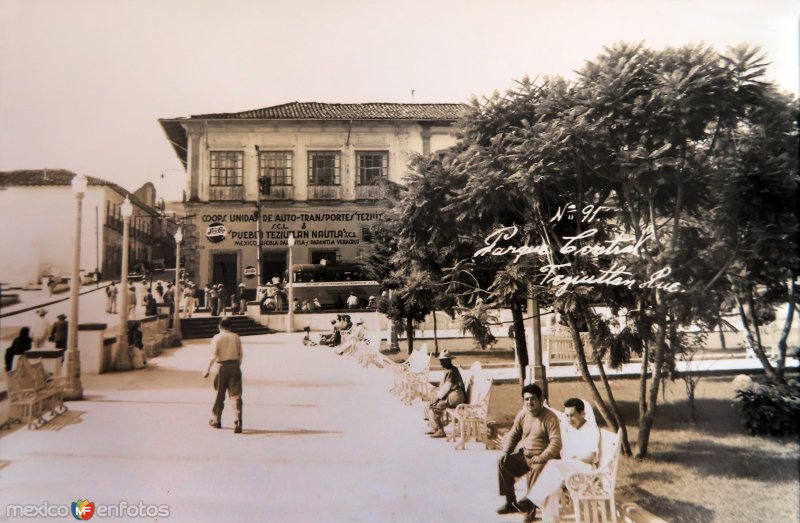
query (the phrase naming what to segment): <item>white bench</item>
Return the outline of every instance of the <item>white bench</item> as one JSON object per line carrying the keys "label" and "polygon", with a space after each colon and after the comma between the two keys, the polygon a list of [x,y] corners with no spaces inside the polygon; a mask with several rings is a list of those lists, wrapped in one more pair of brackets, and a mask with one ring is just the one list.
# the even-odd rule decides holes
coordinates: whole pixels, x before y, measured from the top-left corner
{"label": "white bench", "polygon": [[419,348],[414,350],[407,360],[402,363],[389,364],[388,367],[394,374],[394,386],[390,391],[400,396],[402,402],[408,405],[416,398],[422,398],[424,401],[428,399],[430,385],[428,378],[431,360],[431,356],[428,352],[426,344],[422,344]]}
{"label": "white bench", "polygon": [[370,333],[361,340],[356,343],[357,356],[359,364],[363,367],[366,368],[372,365],[380,368],[382,365],[379,352],[382,338],[380,332]]}
{"label": "white bench", "polygon": [[[576,472],[565,478],[566,491],[561,497],[561,516],[574,518],[577,523],[615,523],[617,519],[615,496],[616,478],[620,452],[622,433],[621,429],[616,433],[603,429],[599,429],[600,437],[596,468],[589,472]],[[563,441],[565,428],[569,422],[563,412],[550,408],[558,417]],[[587,422],[596,424],[594,414],[590,403],[583,399],[587,416]]]}
{"label": "white bench", "polygon": [[487,417],[488,409],[493,381],[492,377],[483,373],[481,363],[477,361],[470,367],[466,391],[467,395],[466,403],[458,405],[452,409],[447,409],[446,413],[453,423],[453,429],[447,441],[454,441],[460,437],[460,443],[456,446],[456,450],[464,450],[468,441],[482,442],[488,450],[490,444]]}

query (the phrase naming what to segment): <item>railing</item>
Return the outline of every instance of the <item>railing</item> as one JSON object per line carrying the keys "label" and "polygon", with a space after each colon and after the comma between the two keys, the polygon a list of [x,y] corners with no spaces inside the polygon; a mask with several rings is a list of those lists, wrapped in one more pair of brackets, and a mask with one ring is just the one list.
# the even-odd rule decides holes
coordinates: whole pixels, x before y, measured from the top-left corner
{"label": "railing", "polygon": [[355,190],[355,196],[357,200],[377,200],[385,198],[386,193],[383,187],[378,185],[356,185]]}
{"label": "railing", "polygon": [[308,186],[308,200],[341,200],[342,196],[342,187],[338,185],[321,185],[317,186]]}
{"label": "railing", "polygon": [[209,189],[209,201],[240,201],[244,199],[244,187],[241,185],[235,185],[233,186],[211,186]]}
{"label": "railing", "polygon": [[294,185],[272,185],[270,188],[270,194],[266,195],[262,194],[261,197],[262,200],[292,200],[294,197]]}

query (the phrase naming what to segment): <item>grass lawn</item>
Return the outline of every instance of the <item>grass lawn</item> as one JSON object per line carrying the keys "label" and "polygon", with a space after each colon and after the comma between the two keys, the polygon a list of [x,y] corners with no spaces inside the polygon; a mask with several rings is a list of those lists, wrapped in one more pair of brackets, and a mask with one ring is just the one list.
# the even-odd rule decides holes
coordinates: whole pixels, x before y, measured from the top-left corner
{"label": "grass lawn", "polygon": [[[647,459],[639,462],[623,457],[618,474],[617,492],[619,497],[628,498],[656,515],[673,522],[800,522],[800,477],[798,470],[800,447],[796,438],[753,437],[744,432],[731,383],[732,377],[708,377],[700,380],[696,390],[698,417],[696,424],[689,421],[689,406],[682,380],[667,385],[664,397],[660,393],[655,423],[650,439]],[[489,415],[500,427],[509,426],[521,404],[519,385],[510,384],[493,386]],[[631,443],[634,447],[637,435],[638,397],[638,380],[612,380],[612,388],[625,418]],[[550,404],[562,409],[564,400],[573,396],[590,399],[586,386],[581,382],[554,382],[549,385]]]}

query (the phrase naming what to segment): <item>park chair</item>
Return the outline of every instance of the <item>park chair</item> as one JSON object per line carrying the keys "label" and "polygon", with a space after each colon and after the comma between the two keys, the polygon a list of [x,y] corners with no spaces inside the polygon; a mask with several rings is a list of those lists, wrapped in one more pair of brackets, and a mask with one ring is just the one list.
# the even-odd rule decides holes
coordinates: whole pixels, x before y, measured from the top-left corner
{"label": "park chair", "polygon": [[483,373],[481,363],[477,361],[471,365],[469,372],[466,403],[458,405],[454,408],[446,410],[447,416],[453,423],[453,429],[447,441],[454,441],[460,436],[461,442],[456,446],[456,450],[463,450],[468,442],[472,440],[483,443],[489,449],[489,433],[487,421],[488,408],[493,380],[490,376]]}
{"label": "park chair", "polygon": [[374,332],[365,336],[364,339],[357,343],[357,348],[358,360],[362,367],[368,368],[370,364],[380,368],[382,366],[379,351],[381,343],[381,334],[378,332]]}
{"label": "park chair", "polygon": [[418,368],[424,360],[430,361],[430,355],[427,349],[427,344],[423,344],[414,350],[404,362],[400,363],[394,363],[386,357],[385,359],[384,366],[393,372],[394,378],[394,384],[390,392],[402,397],[404,393],[405,380],[410,368]]}
{"label": "park chair", "polygon": [[606,430],[600,430],[600,452],[597,470],[584,473],[574,473],[565,479],[565,483],[575,511],[575,522],[580,523],[588,522],[607,523],[617,523],[615,497],[616,478],[620,452],[622,433],[621,428],[616,434]]}
{"label": "park chair", "polygon": [[[28,429],[34,429],[39,428],[67,410],[63,400],[63,379],[54,378],[48,375],[40,362],[32,363],[23,355],[18,358],[15,370],[7,374],[12,414],[12,418],[21,418],[29,422]],[[52,417],[48,419],[45,414],[49,413]]]}

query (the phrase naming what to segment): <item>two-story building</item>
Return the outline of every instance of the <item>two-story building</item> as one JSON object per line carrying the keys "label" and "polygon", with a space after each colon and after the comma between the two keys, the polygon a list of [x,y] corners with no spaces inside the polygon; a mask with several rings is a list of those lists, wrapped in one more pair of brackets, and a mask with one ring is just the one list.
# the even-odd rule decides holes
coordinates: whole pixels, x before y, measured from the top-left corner
{"label": "two-story building", "polygon": [[[75,198],[70,185],[75,173],[65,170],[42,169],[0,172],[0,206],[6,219],[0,231],[0,242],[5,252],[0,257],[0,281],[6,284],[21,285],[39,283],[44,276],[69,277],[71,273],[74,235]],[[109,181],[89,176],[82,206],[80,270],[86,275],[98,269],[106,279],[119,277],[121,268],[123,220],[121,214],[121,206],[127,195],[134,209],[130,222],[129,258],[131,271],[140,263],[150,262],[153,242],[153,224],[157,214],[150,203],[143,201],[150,194],[156,198],[152,184],[146,184],[137,192],[142,198]]]}
{"label": "two-story building", "polygon": [[323,259],[332,263],[354,260],[369,239],[369,226],[382,217],[382,180],[402,184],[411,153],[430,154],[456,143],[454,124],[466,109],[462,104],[399,104],[387,103],[333,104],[297,102],[237,113],[208,114],[159,120],[180,161],[188,172],[183,255],[190,277],[199,284],[220,283],[232,289],[240,282],[254,290],[259,277],[262,282],[284,274],[287,267],[290,235],[294,238],[293,264],[317,264]]}

